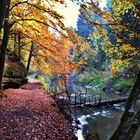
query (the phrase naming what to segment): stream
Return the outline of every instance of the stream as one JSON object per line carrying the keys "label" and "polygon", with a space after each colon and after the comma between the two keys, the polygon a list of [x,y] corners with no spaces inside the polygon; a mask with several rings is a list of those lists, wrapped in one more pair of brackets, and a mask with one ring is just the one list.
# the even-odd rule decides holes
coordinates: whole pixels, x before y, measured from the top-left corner
{"label": "stream", "polygon": [[[87,133],[90,132],[96,131],[98,133],[100,140],[107,140],[113,133],[116,129],[119,123],[119,121],[124,110],[124,105],[122,104],[114,104],[113,106],[109,107],[103,107],[99,108],[95,107],[89,108],[88,107],[82,108],[77,107],[71,108],[70,114],[74,121],[72,123],[74,134],[78,139],[79,140],[86,140],[85,138]],[[91,102],[89,101],[98,102],[100,98],[102,101],[107,100],[121,98],[119,95],[112,93],[106,93],[103,95],[96,93],[94,88],[94,92],[90,89],[94,87],[86,87],[86,90],[82,89],[81,88],[79,93],[78,86],[73,82],[76,81],[75,78],[73,78],[74,80],[75,81],[71,80],[68,82],[70,83],[68,88],[67,86],[68,93],[72,93],[70,95],[70,102],[74,103],[78,102],[82,103]],[[61,103],[66,101],[67,103],[68,99],[64,95],[60,95],[59,94],[58,99],[61,99],[60,102]],[[134,140],[140,140],[140,128],[133,139]],[[133,112],[135,112],[139,107],[140,109],[140,100],[136,107],[135,105],[131,110]]]}
{"label": "stream", "polygon": [[[78,139],[79,140],[85,140],[85,135],[86,137],[87,132],[92,132],[95,130],[98,134],[100,138],[100,140],[107,140],[113,133],[117,127],[120,118],[123,112],[124,108],[124,106],[122,105],[114,105],[113,107],[109,107],[95,108],[90,108],[90,110],[86,109],[74,109],[73,111],[74,115],[78,121],[78,123],[77,125],[74,121],[73,123],[74,129],[75,127],[74,132]],[[135,136],[133,140],[140,140],[140,128],[139,130]],[[134,111],[133,109],[132,111]],[[91,112],[92,110],[92,114]]]}

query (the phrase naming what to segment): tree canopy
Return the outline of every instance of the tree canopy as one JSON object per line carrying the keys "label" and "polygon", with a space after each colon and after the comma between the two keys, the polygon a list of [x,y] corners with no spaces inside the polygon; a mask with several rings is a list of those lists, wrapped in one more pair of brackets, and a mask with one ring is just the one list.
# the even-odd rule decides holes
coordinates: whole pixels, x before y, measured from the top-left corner
{"label": "tree canopy", "polygon": [[[85,72],[85,76],[89,75],[97,78],[98,70],[100,70],[100,75],[103,76],[106,69],[106,74],[110,73],[109,77],[122,77],[135,79],[135,82],[132,88],[126,104],[125,110],[123,114],[118,128],[109,140],[118,140],[131,139],[139,127],[139,122],[140,108],[135,114],[129,111],[133,104],[136,104],[136,100],[139,96],[140,88],[139,84],[140,82],[140,9],[139,11],[140,4],[140,0],[109,0],[107,6],[103,8],[101,8],[98,0],[93,1],[81,0],[73,0],[80,4],[80,15],[83,15],[79,18],[77,34],[73,28],[66,28],[63,22],[64,17],[59,14],[55,9],[55,5],[60,4],[65,4],[65,0],[1,0],[0,3],[0,90],[2,90],[2,85],[5,69],[6,55],[12,53],[16,56],[16,60],[24,63],[28,72],[31,69],[42,75],[46,75],[53,79],[60,79],[58,85],[66,88],[67,84],[66,81],[69,75],[75,71],[79,74]],[[130,133],[131,131],[133,135],[126,135]],[[54,86],[58,86],[56,82]]]}

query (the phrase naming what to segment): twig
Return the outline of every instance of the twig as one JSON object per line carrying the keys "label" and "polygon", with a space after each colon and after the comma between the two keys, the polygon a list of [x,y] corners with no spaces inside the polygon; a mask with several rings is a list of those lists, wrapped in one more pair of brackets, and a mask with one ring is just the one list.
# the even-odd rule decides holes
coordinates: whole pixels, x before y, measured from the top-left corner
{"label": "twig", "polygon": [[1,89],[0,92],[0,98],[7,97],[7,96]]}

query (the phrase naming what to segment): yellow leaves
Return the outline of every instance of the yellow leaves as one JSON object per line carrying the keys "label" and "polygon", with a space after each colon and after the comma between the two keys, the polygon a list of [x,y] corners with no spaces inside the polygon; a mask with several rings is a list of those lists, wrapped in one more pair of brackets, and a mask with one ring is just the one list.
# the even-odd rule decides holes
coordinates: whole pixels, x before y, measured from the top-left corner
{"label": "yellow leaves", "polygon": [[108,21],[111,21],[112,19],[112,13],[111,13],[107,11],[102,11],[102,13],[100,15],[102,18]]}
{"label": "yellow leaves", "polygon": [[87,64],[87,62],[83,59],[81,59],[79,63],[81,65]]}
{"label": "yellow leaves", "polygon": [[120,43],[123,41],[121,39],[117,38],[117,41],[115,42]]}
{"label": "yellow leaves", "polygon": [[140,38],[140,34],[133,32],[129,34],[129,37],[132,38]]}
{"label": "yellow leaves", "polygon": [[[105,52],[107,56],[109,56],[111,60],[111,64],[110,68],[113,73],[122,72],[127,67],[131,67],[134,63],[134,65],[138,65],[138,61],[134,61],[137,59],[135,58],[139,59],[138,56],[140,56],[139,48],[139,44],[138,44],[140,36],[138,30],[140,18],[139,17],[139,10],[137,6],[139,1],[137,0],[113,0],[109,2],[111,10],[107,9],[101,10],[100,9],[94,2],[89,3],[89,6],[87,3],[87,6],[83,5],[81,10],[84,16],[88,23],[94,26],[93,33],[92,32],[88,38],[89,39],[93,41],[93,46],[95,47],[95,51],[98,52],[100,48]],[[94,20],[97,19],[99,20]],[[99,25],[101,24],[102,26]]]}
{"label": "yellow leaves", "polygon": [[[51,26],[55,28],[57,27],[55,26],[61,27],[59,28],[64,29],[64,26],[62,22],[61,23],[62,16],[58,14],[55,10],[52,9],[52,6],[50,9],[50,5],[44,0],[39,0],[25,1],[13,0],[11,5],[11,9],[12,8],[10,12],[11,22],[15,23],[15,24],[19,22],[20,21],[24,22],[26,20],[30,21],[33,20],[37,22],[40,22],[40,24],[44,24],[46,26]],[[33,23],[32,25],[34,25]]]}
{"label": "yellow leaves", "polygon": [[130,52],[135,50],[136,49],[132,48],[130,44],[125,44],[120,47],[122,51],[126,52]]}
{"label": "yellow leaves", "polygon": [[123,72],[125,68],[129,66],[129,67],[133,66],[130,64],[132,63],[127,60],[112,60],[110,67],[110,69],[113,75],[111,76],[118,74],[118,73],[122,73]]}
{"label": "yellow leaves", "polygon": [[111,6],[116,13],[122,13],[120,14],[128,13],[129,8],[130,9],[133,9],[134,8],[133,1],[127,0],[123,0],[123,2],[120,0],[113,0],[111,4]]}
{"label": "yellow leaves", "polygon": [[[109,46],[111,47],[104,47],[104,52],[105,50],[106,55],[114,58],[122,60],[120,59],[124,58],[123,59],[125,58],[126,60],[131,58],[132,57],[133,59],[133,55],[135,58],[135,56],[140,54],[137,49],[133,47],[129,44],[122,44],[124,45],[115,44],[117,45],[113,47]],[[122,40],[117,39],[117,42],[119,42]]]}
{"label": "yellow leaves", "polygon": [[[109,47],[105,49],[106,56],[107,54],[111,59],[110,69],[112,74],[112,76],[117,75],[119,73],[123,73],[126,67],[127,69],[129,66],[129,68],[133,66],[133,62],[132,64],[133,57],[137,56],[135,55],[140,55],[140,54],[137,49],[133,47],[129,44],[124,44],[122,45],[118,45],[115,47],[116,46],[112,47]],[[121,42],[122,41],[118,39],[117,42]]]}
{"label": "yellow leaves", "polygon": [[126,56],[134,56],[138,54],[139,53],[137,49],[133,47],[129,44],[125,44],[121,46],[120,49],[120,50],[126,54]]}

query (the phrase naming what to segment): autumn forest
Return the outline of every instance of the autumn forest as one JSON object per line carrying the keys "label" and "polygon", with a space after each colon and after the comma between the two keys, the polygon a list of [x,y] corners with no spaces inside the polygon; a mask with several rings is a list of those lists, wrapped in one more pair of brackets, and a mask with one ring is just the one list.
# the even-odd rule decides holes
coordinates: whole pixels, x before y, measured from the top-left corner
{"label": "autumn forest", "polygon": [[45,0],[1,0],[0,3],[0,140],[140,140],[140,45],[140,0]]}

